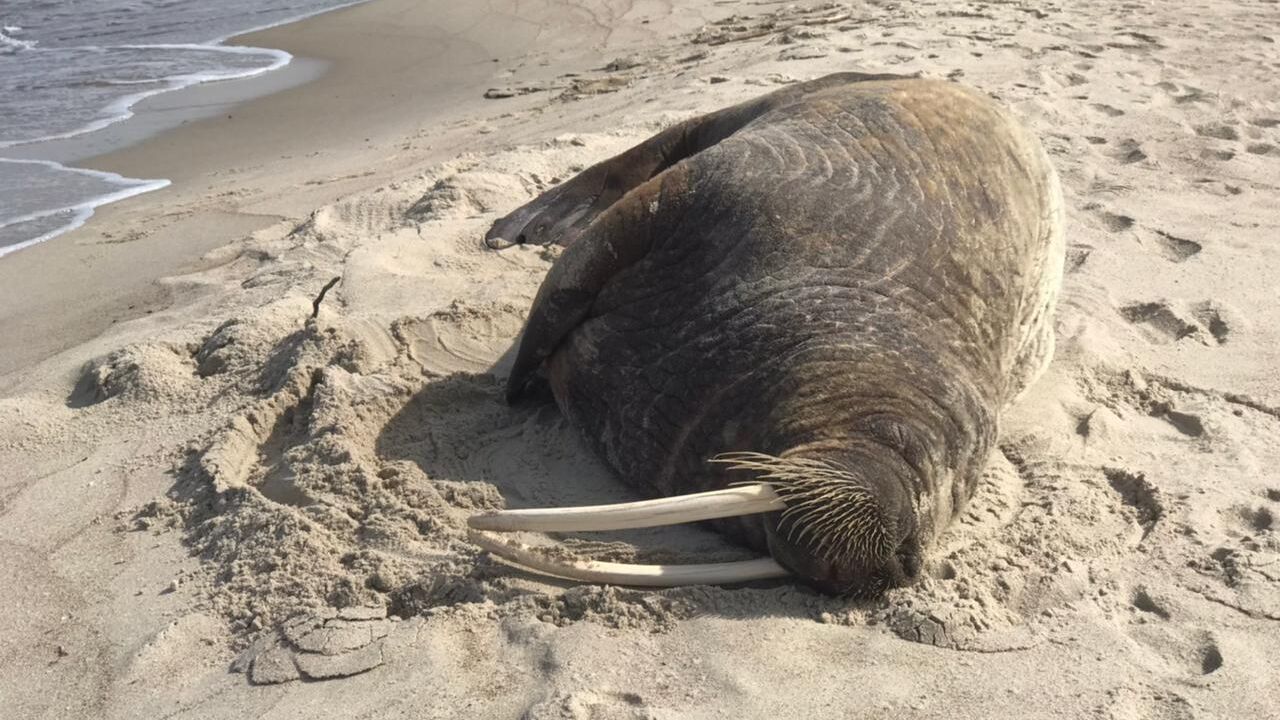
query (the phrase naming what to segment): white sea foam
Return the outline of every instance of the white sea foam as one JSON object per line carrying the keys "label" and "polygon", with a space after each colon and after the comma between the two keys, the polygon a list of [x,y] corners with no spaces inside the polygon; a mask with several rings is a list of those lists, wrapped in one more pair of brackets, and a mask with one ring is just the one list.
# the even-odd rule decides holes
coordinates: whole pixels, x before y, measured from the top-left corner
{"label": "white sea foam", "polygon": [[18,26],[7,25],[0,29],[0,54],[8,54],[33,48],[38,44],[34,41],[28,41],[19,39],[13,36],[22,33],[22,28]]}

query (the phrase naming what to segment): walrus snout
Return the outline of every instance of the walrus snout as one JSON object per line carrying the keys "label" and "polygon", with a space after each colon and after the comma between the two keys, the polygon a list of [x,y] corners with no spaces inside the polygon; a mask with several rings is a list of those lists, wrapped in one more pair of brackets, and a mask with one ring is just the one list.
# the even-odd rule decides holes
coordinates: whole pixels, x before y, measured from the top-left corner
{"label": "walrus snout", "polygon": [[788,541],[783,534],[771,529],[768,534],[769,551],[774,560],[802,581],[827,594],[858,598],[873,598],[891,588],[909,585],[916,577],[919,569],[918,554],[894,552],[873,562],[851,562],[837,563],[813,552],[812,546]]}
{"label": "walrus snout", "polygon": [[746,464],[739,460],[732,467],[753,471],[759,479],[771,483],[787,508],[763,517],[768,551],[777,562],[800,579],[826,593],[855,597],[874,597],[889,588],[910,584],[919,573],[921,548],[916,522],[901,465],[887,459],[888,449],[873,443],[852,453],[843,452],[838,459],[820,455],[813,458],[754,456]]}
{"label": "walrus snout", "polygon": [[873,598],[891,588],[909,585],[918,577],[921,565],[921,551],[920,544],[914,532],[908,532],[891,551],[878,556],[868,555],[833,559],[813,542],[797,542],[790,538],[795,536],[784,524],[766,525],[768,549],[772,558],[802,581],[827,594],[858,598]]}

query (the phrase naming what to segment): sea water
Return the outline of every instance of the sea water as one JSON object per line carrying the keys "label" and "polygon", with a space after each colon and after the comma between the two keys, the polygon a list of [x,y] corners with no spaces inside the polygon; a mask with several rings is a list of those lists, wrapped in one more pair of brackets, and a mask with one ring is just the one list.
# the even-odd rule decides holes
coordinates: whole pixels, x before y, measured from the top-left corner
{"label": "sea water", "polygon": [[54,161],[38,159],[41,142],[85,134],[131,117],[131,108],[143,98],[203,82],[248,77],[283,67],[291,58],[282,50],[222,45],[225,38],[353,4],[353,0],[0,0],[0,256],[48,239],[83,224],[97,206],[168,185],[168,180],[125,178],[115,174],[68,167]]}

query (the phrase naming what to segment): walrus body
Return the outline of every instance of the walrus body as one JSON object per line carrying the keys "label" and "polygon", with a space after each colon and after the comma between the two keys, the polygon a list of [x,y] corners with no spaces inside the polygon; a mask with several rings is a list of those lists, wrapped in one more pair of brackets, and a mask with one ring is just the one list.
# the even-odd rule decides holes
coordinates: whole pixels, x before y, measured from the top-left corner
{"label": "walrus body", "polygon": [[[1043,149],[990,99],[951,83],[904,77],[839,74],[796,86],[676,126],[625,153],[591,168],[494,224],[489,244],[534,241],[567,245],[537,294],[509,381],[509,398],[516,401],[545,376],[560,408],[605,462],[627,482],[647,492],[669,495],[719,488],[761,474],[775,480],[789,511],[715,521],[719,531],[772,555],[781,565],[827,591],[867,595],[911,581],[919,573],[923,551],[970,496],[997,436],[1000,413],[1041,372],[1053,353],[1052,312],[1063,261],[1060,189]],[[721,454],[747,451],[773,457],[732,467],[708,462]]]}

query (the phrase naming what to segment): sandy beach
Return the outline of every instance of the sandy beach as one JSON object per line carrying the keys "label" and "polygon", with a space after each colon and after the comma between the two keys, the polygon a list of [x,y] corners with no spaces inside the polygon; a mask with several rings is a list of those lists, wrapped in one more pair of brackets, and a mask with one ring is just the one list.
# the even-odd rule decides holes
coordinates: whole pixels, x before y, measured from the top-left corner
{"label": "sandy beach", "polygon": [[[168,188],[103,207],[84,228],[0,259],[0,708],[12,718],[260,717],[601,718],[1280,718],[1280,474],[1280,247],[1279,5],[1261,0],[1217,4],[793,2],[457,3],[376,0],[234,40],[292,52],[312,80],[225,108],[216,86],[150,99],[139,118],[188,113],[177,128],[79,164],[132,177],[172,179]],[[564,583],[517,571],[468,542],[465,518],[480,509],[616,502],[636,497],[594,458],[554,406],[507,407],[502,391],[524,315],[556,252],[532,245],[490,251],[481,240],[493,221],[548,188],[680,120],[835,71],[922,73],[987,91],[1039,136],[1061,176],[1067,208],[1067,269],[1056,319],[1058,353],[1047,374],[1009,414],[977,494],[928,559],[924,580],[870,602],[826,597],[791,582],[654,591]],[[705,528],[684,527],[521,539],[617,562],[703,562],[750,557]]]}

